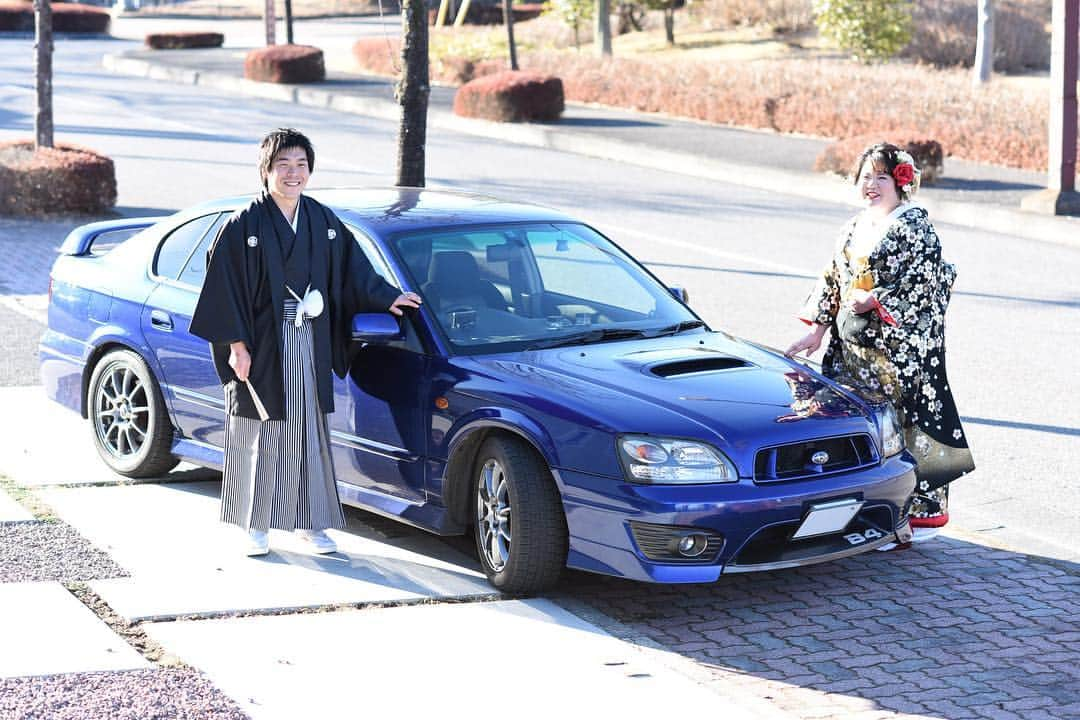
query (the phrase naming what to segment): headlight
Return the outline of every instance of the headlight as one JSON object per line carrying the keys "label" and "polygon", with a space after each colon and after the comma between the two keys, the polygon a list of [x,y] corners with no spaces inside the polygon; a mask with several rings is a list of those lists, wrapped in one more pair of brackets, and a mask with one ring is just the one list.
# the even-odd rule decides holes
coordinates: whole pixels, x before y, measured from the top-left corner
{"label": "headlight", "polygon": [[738,482],[738,474],[734,464],[722,453],[706,444],[692,441],[648,436],[623,436],[618,441],[620,459],[628,477],[635,482],[654,484],[685,484]]}
{"label": "headlight", "polygon": [[905,446],[904,438],[899,421],[894,410],[891,406],[885,405],[880,414],[881,434],[881,444],[883,456],[887,458],[897,454],[904,450]]}

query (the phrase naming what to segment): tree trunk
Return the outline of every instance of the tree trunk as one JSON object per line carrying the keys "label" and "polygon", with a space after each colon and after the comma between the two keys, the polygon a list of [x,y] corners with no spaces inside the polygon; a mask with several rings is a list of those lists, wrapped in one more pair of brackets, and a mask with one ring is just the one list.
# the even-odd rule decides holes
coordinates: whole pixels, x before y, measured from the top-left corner
{"label": "tree trunk", "polygon": [[50,0],[34,0],[35,16],[35,70],[37,101],[35,120],[35,149],[53,147],[52,66],[53,43],[52,20]]}
{"label": "tree trunk", "polygon": [[675,46],[674,29],[674,15],[675,9],[670,6],[664,8],[664,25],[666,42],[670,46]]}
{"label": "tree trunk", "polygon": [[596,0],[594,31],[594,41],[597,54],[602,57],[611,57],[612,53],[612,47],[610,17],[610,0]]}
{"label": "tree trunk", "polygon": [[516,47],[513,30],[513,25],[512,0],[503,0],[503,5],[504,19],[507,29],[510,69],[516,71],[519,69],[517,61]]}
{"label": "tree trunk", "polygon": [[285,19],[286,39],[287,44],[291,45],[294,44],[293,27],[292,0],[284,0]]}
{"label": "tree trunk", "polygon": [[429,92],[428,25],[427,5],[423,0],[402,0],[402,64],[401,77],[396,87],[395,96],[401,108],[398,143],[397,185],[409,187],[425,187],[425,164],[426,120]]}
{"label": "tree trunk", "polygon": [[973,84],[978,85],[986,83],[990,81],[993,65],[994,43],[994,15],[993,0],[977,0],[978,8],[977,40],[973,74]]}

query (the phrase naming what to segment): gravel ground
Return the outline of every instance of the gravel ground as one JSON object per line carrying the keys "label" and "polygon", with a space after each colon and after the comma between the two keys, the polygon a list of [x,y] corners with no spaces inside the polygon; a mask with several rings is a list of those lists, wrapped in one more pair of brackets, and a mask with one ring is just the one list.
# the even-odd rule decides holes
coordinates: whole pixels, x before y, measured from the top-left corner
{"label": "gravel ground", "polygon": [[113,561],[106,553],[92,545],[73,528],[62,522],[33,522],[29,523],[0,524],[0,582],[23,582],[56,581],[72,582],[121,577],[127,577],[129,573]]}
{"label": "gravel ground", "polygon": [[249,717],[199,672],[190,668],[158,668],[146,670],[93,673],[81,673],[0,680],[0,720],[207,720],[243,720]]}

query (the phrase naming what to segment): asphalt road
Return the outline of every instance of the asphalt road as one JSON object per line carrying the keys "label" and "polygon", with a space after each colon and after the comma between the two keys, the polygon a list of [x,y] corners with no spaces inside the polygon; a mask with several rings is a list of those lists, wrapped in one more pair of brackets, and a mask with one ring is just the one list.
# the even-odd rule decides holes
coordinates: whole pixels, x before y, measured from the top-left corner
{"label": "asphalt road", "polygon": [[[961,271],[949,317],[949,376],[975,452],[979,470],[953,487],[954,526],[990,542],[1050,557],[1080,561],[1080,488],[1071,475],[1080,457],[1080,377],[1074,368],[1080,343],[1080,250],[943,225],[938,228],[948,257]],[[604,161],[443,132],[431,132],[426,152],[429,187],[468,189],[555,206],[588,220],[646,263],[668,284],[688,287],[692,305],[711,325],[776,346],[785,346],[803,331],[794,316],[849,209],[785,195],[783,186],[767,192]],[[397,130],[393,123],[273,102],[232,97],[202,89],[108,74],[100,68],[100,54],[134,46],[123,40],[58,41],[54,82],[57,140],[83,144],[112,156],[117,166],[120,214],[137,215],[171,211],[214,196],[255,191],[258,180],[254,167],[256,142],[270,128],[284,124],[302,128],[314,138],[318,154],[312,186],[391,184],[394,176]],[[0,220],[3,260],[0,264],[0,325],[8,339],[0,384],[23,384],[34,375],[33,345],[47,282],[47,256],[77,219],[33,226]],[[33,116],[32,41],[0,39],[0,140],[31,136]],[[353,20],[366,34],[373,26]]]}

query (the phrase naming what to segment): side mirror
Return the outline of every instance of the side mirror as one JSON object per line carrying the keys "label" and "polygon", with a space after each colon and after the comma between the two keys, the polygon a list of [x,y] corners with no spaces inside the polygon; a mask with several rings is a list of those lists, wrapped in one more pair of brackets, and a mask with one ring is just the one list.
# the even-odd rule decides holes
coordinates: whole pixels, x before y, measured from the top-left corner
{"label": "side mirror", "polygon": [[669,287],[668,290],[672,296],[685,305],[689,305],[689,294],[686,288],[675,286],[677,287]]}
{"label": "side mirror", "polygon": [[380,344],[396,340],[401,340],[404,336],[399,325],[397,318],[389,313],[363,313],[354,315],[352,323],[352,341],[373,344]]}

